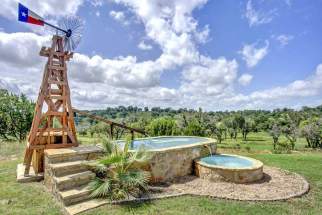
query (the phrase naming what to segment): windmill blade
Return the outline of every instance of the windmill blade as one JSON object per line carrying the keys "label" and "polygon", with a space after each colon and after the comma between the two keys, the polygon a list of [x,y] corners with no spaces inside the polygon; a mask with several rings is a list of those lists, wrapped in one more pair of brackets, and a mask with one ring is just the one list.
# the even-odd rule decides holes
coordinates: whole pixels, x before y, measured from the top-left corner
{"label": "windmill blade", "polygon": [[64,37],[64,43],[65,45],[64,50],[68,51],[72,51],[76,49],[81,40],[82,36],[84,22],[78,17],[74,16],[69,16],[60,21],[59,27],[63,29],[66,29],[67,32],[68,33],[60,35]]}

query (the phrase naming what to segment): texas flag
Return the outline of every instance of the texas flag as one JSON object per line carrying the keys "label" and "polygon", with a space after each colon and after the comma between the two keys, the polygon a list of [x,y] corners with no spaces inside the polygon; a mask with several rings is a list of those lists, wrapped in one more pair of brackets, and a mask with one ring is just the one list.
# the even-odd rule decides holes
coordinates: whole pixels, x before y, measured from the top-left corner
{"label": "texas flag", "polygon": [[20,3],[18,5],[18,20],[20,21],[43,26],[44,25],[44,21],[43,18],[38,15]]}

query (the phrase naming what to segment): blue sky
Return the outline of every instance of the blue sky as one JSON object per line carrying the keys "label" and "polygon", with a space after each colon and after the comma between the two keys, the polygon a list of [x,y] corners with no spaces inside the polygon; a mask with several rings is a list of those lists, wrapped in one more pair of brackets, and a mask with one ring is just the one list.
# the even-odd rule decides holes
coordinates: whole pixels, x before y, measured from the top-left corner
{"label": "blue sky", "polygon": [[[318,48],[322,46],[321,0],[310,1],[300,0],[249,0],[245,1],[227,0],[158,1],[98,0],[94,1],[74,0],[63,2],[26,0],[21,2],[50,21],[56,23],[66,15],[76,15],[84,20],[84,31],[82,40],[70,64],[69,75],[71,86],[73,103],[78,107],[91,109],[120,105],[157,106],[178,108],[183,107],[193,108],[202,107],[207,110],[248,109],[270,109],[280,107],[298,108],[304,105],[313,106],[322,104],[322,51]],[[0,14],[0,66],[2,66],[0,86],[15,92],[22,92],[35,100],[39,88],[41,75],[45,61],[37,55],[41,46],[50,44],[49,32],[40,27],[17,22],[17,2],[4,0],[4,8]]]}

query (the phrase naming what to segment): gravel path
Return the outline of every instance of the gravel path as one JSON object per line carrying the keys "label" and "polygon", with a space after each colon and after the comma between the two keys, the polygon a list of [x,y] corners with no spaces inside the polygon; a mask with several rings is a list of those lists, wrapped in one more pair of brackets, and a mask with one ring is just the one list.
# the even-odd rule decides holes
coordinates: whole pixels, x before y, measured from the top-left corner
{"label": "gravel path", "polygon": [[164,186],[152,188],[152,194],[147,198],[142,199],[155,199],[188,194],[193,195],[207,196],[219,198],[239,200],[258,201],[263,201],[282,200],[303,195],[309,191],[309,183],[300,175],[276,168],[272,167],[268,167],[264,166],[264,178],[261,180],[253,183],[245,184],[236,184],[228,182],[213,182],[193,176],[189,176],[181,177]]}

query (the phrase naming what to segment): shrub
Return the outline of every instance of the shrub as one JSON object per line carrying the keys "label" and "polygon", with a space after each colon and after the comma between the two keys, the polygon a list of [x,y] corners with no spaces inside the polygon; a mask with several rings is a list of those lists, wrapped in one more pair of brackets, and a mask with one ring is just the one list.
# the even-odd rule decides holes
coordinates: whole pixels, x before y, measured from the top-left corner
{"label": "shrub", "polygon": [[168,117],[161,117],[163,118],[158,118],[153,120],[148,127],[148,131],[151,136],[165,136],[163,135],[169,136],[178,134],[178,127],[176,123],[172,118]]}
{"label": "shrub", "polygon": [[289,141],[286,141],[282,142],[278,142],[276,145],[275,150],[274,148],[273,153],[278,154],[290,154],[292,149],[292,143],[289,142]]}
{"label": "shrub", "polygon": [[188,127],[184,128],[184,135],[193,136],[205,136],[205,130],[200,123],[196,120],[192,120],[190,121],[189,121],[187,126]]}
{"label": "shrub", "polygon": [[100,159],[95,163],[91,165],[96,173],[96,178],[90,183],[91,195],[92,197],[107,198],[111,200],[118,200],[128,198],[131,196],[138,197],[143,193],[147,192],[147,186],[150,176],[149,172],[141,170],[139,167],[149,159],[147,152],[142,148],[141,148],[134,152],[130,153],[129,148],[131,142],[127,141],[123,149],[120,149],[118,145],[109,142],[105,140],[103,145],[105,149],[106,155]]}

